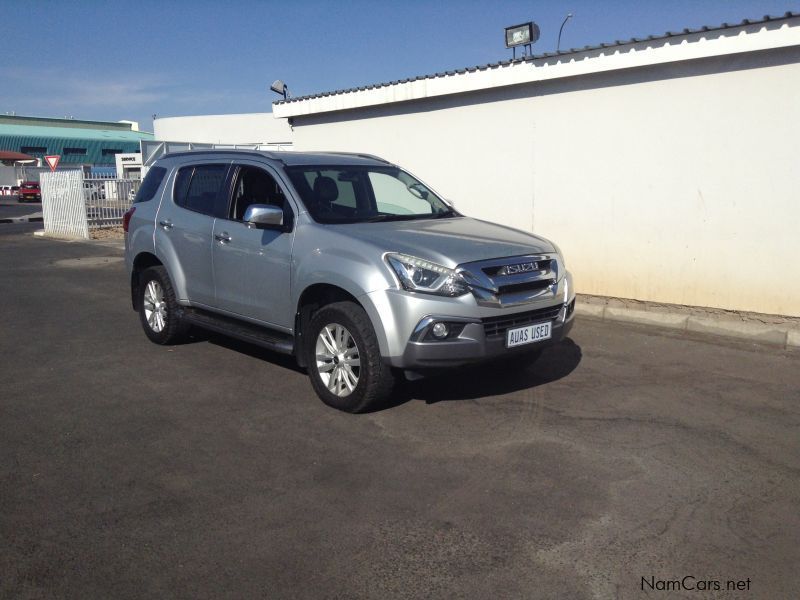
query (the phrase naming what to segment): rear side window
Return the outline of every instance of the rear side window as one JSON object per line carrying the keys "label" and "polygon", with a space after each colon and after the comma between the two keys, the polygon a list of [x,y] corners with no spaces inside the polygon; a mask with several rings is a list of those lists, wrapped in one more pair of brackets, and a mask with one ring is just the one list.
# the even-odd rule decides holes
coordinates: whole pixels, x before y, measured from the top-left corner
{"label": "rear side window", "polygon": [[166,168],[154,166],[148,172],[141,184],[135,196],[134,203],[139,203],[149,201],[154,197],[162,182],[167,172]]}
{"label": "rear side window", "polygon": [[214,164],[185,167],[178,170],[176,177],[173,194],[174,201],[177,205],[192,211],[214,216],[218,198],[226,177],[228,165],[224,164]]}

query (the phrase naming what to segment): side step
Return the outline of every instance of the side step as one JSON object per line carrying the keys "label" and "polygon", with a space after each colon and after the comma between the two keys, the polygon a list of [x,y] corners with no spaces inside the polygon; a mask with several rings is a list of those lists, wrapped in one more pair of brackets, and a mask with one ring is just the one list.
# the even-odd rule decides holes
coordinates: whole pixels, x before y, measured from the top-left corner
{"label": "side step", "polygon": [[274,351],[279,353],[291,355],[294,351],[294,339],[291,335],[205,310],[192,307],[183,307],[184,318],[192,324],[202,328],[233,337]]}

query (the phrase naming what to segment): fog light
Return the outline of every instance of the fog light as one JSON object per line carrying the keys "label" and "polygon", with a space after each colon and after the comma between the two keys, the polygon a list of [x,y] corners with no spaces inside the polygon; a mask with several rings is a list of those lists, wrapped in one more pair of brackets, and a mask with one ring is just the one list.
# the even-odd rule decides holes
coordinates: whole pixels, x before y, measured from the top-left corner
{"label": "fog light", "polygon": [[444,323],[439,322],[433,325],[432,332],[433,336],[440,339],[447,337],[449,331],[448,326]]}

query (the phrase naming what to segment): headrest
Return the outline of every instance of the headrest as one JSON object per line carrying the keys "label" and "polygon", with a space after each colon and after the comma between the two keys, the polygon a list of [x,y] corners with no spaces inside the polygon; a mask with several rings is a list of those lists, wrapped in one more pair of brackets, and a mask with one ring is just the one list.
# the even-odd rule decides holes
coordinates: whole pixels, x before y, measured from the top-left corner
{"label": "headrest", "polygon": [[315,179],[313,189],[317,202],[324,204],[329,204],[335,202],[338,197],[338,187],[334,179],[323,176],[319,176]]}

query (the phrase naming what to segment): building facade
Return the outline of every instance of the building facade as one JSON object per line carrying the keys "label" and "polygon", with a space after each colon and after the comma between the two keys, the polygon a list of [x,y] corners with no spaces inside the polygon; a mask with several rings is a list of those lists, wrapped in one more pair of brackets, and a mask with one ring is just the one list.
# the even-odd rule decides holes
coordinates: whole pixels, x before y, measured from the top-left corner
{"label": "building facade", "polygon": [[800,15],[788,13],[784,16],[607,44],[276,102],[273,114],[292,123],[294,149],[352,151],[376,154],[408,168],[468,215],[539,233],[559,242],[580,293],[800,317],[800,236],[796,235],[800,219],[800,118]]}
{"label": "building facade", "polygon": [[39,159],[41,167],[45,165],[44,156],[56,155],[60,157],[59,168],[98,168],[113,169],[115,165],[115,154],[138,152],[140,140],[153,140],[153,134],[139,131],[136,123],[128,121],[122,122],[89,121],[85,120],[46,118],[9,115],[0,115],[0,150],[21,152]]}
{"label": "building facade", "polygon": [[224,146],[243,146],[268,149],[290,149],[292,145],[292,134],[291,127],[285,119],[275,119],[271,113],[239,114],[169,117],[155,118],[154,123],[154,132],[156,141],[211,144],[217,147]]}

